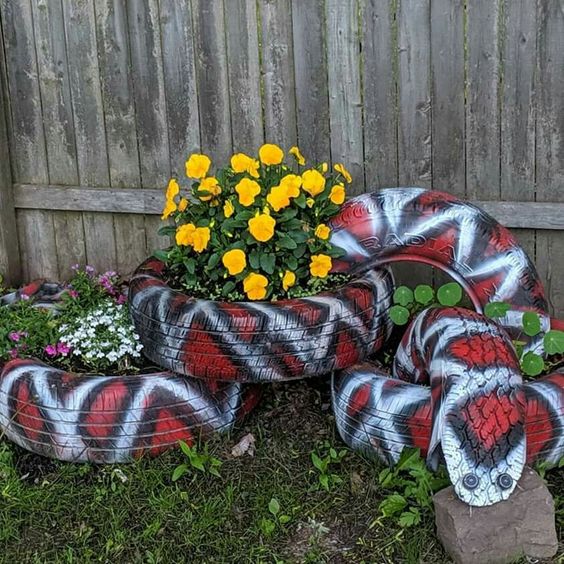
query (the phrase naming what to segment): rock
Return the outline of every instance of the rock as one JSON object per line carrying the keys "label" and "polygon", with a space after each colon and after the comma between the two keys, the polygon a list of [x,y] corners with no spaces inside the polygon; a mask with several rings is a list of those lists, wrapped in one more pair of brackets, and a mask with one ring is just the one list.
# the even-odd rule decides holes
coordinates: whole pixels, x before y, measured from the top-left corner
{"label": "rock", "polygon": [[435,507],[437,534],[445,549],[458,564],[503,564],[511,562],[523,555],[535,558],[549,558],[555,555],[558,549],[558,543],[555,525],[554,501],[543,480],[531,468],[526,468],[514,492],[508,500],[486,507],[471,507],[458,499],[451,486],[435,494],[433,499]]}

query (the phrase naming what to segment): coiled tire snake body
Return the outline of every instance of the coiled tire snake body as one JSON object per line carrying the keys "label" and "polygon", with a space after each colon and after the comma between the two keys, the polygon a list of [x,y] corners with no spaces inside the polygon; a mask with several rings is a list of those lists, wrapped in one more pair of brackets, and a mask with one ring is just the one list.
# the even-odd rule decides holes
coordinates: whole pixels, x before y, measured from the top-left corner
{"label": "coiled tire snake body", "polygon": [[[514,489],[526,462],[544,461],[552,464],[564,455],[564,374],[558,371],[535,382],[523,384],[518,360],[511,338],[520,336],[524,311],[536,311],[541,319],[542,333],[527,343],[527,349],[542,353],[542,336],[551,326],[561,328],[561,323],[550,319],[542,285],[531,261],[507,229],[476,207],[445,194],[417,188],[383,190],[351,199],[331,224],[333,242],[348,251],[335,269],[358,272],[392,262],[403,260],[427,263],[448,273],[464,287],[477,311],[473,312],[462,308],[431,308],[420,313],[405,334],[394,360],[394,379],[377,365],[364,363],[334,375],[332,385],[333,406],[340,435],[352,447],[391,463],[397,462],[403,447],[419,447],[433,468],[443,459],[457,495],[470,505],[486,506],[508,498]],[[506,316],[494,322],[481,313],[491,301],[504,301],[512,307]]]}
{"label": "coiled tire snake body", "polygon": [[[76,374],[58,369],[35,359],[14,359],[0,367],[0,434],[22,447],[38,454],[71,462],[114,463],[130,461],[143,455],[155,456],[176,445],[180,439],[190,444],[218,433],[228,433],[237,421],[251,410],[258,401],[260,388],[239,383],[207,382],[169,372],[160,371],[142,374],[118,375]],[[65,289],[61,285],[38,280],[13,293],[0,298],[0,305],[9,306],[24,297],[33,301],[34,307],[56,308]]]}

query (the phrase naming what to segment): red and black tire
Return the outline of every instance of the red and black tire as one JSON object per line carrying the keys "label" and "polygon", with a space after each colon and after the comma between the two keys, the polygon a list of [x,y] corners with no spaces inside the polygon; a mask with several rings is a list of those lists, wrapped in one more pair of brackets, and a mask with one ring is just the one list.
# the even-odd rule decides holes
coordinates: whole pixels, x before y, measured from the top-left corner
{"label": "red and black tire", "polygon": [[123,376],[81,375],[61,371],[33,359],[17,359],[5,364],[0,373],[0,429],[3,436],[27,450],[49,457],[72,462],[114,463],[131,461],[144,455],[155,456],[183,441],[191,444],[212,434],[229,432],[237,421],[251,410],[259,399],[259,387],[233,383],[209,383],[166,372]]}
{"label": "red and black tire", "polygon": [[210,380],[248,382],[267,382],[325,375],[334,370],[350,366],[379,350],[389,336],[391,325],[388,311],[392,304],[393,280],[389,271],[382,269],[369,271],[334,292],[325,292],[311,297],[270,302],[217,302],[192,298],[169,287],[163,276],[164,264],[156,259],[149,259],[138,268],[130,281],[129,300],[133,322],[144,346],[144,355],[160,366],[175,372]]}

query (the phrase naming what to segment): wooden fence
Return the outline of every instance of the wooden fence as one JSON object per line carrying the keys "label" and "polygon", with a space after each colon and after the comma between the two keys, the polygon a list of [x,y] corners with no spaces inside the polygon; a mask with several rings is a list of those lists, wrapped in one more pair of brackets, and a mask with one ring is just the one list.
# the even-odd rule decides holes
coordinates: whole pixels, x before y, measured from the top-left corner
{"label": "wooden fence", "polygon": [[556,313],[564,314],[564,0],[1,0],[0,79],[4,112],[0,111],[0,270],[12,278],[67,277],[71,264],[88,262],[99,268],[130,270],[162,242],[156,237],[163,188],[171,174],[181,174],[187,154],[199,148],[224,163],[233,150],[254,152],[265,139],[289,147],[297,142],[309,160],[345,161],[353,173],[355,193],[386,186],[409,185],[435,187],[478,202],[517,233],[543,276]]}

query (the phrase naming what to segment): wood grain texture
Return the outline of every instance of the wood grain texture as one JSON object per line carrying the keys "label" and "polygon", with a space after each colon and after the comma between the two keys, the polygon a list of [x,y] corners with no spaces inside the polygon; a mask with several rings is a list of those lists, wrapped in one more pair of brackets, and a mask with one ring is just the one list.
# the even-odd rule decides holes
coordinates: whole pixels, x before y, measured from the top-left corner
{"label": "wood grain texture", "polygon": [[[3,277],[5,283],[15,285],[21,282],[21,266],[19,242],[18,238],[12,189],[12,177],[10,165],[10,157],[8,141],[8,132],[6,118],[8,110],[9,99],[5,81],[1,79],[0,84],[0,273]],[[4,52],[2,32],[0,27],[0,62],[1,76],[5,77]]]}
{"label": "wood grain texture", "polygon": [[[535,156],[536,133],[535,98],[535,81],[537,54],[536,34],[537,24],[537,11],[531,8],[531,2],[524,0],[514,0],[504,4],[504,31],[501,48],[502,68],[500,161],[500,194],[502,200],[535,201]],[[519,241],[534,261],[536,251],[536,239],[534,230],[524,230],[519,233]]]}
{"label": "wood grain texture", "polygon": [[399,2],[398,21],[398,40],[399,60],[398,64],[399,82],[399,127],[398,142],[399,164],[399,182],[403,185],[430,187],[432,182],[431,139],[431,113],[430,40],[430,0],[420,0],[406,1]]}
{"label": "wood grain texture", "polygon": [[243,0],[224,0],[227,50],[228,58],[228,72],[230,107],[230,115],[232,130],[233,151],[255,155],[264,141],[264,131],[260,91],[260,73],[257,18],[256,3]]}
{"label": "wood grain texture", "polygon": [[500,11],[499,0],[475,0],[467,4],[467,96],[466,119],[466,195],[471,198],[495,200],[500,198],[500,117],[498,95],[500,76],[499,38],[500,30]]}
{"label": "wood grain texture", "polygon": [[397,85],[397,58],[396,1],[362,0],[361,5],[362,63],[364,126],[365,177],[367,190],[398,185],[398,138]]}
{"label": "wood grain texture", "polygon": [[352,195],[364,192],[365,185],[364,172],[364,155],[362,133],[362,101],[360,71],[360,52],[358,10],[357,1],[341,2],[337,0],[327,0],[326,8],[329,105],[331,124],[331,153],[333,163],[343,163],[352,175],[353,181],[349,190]]}
{"label": "wood grain texture", "polygon": [[464,0],[432,0],[431,5],[431,65],[432,167],[433,185],[435,189],[446,191],[460,197],[465,197],[465,158],[464,135],[465,120],[464,77]]}
{"label": "wood grain texture", "polygon": [[[559,0],[539,0],[538,13],[537,104],[536,172],[537,200],[543,202],[564,202],[564,98],[562,94],[564,90],[564,8]],[[545,284],[555,316],[564,318],[564,234],[553,232],[537,232],[537,265]]]}
{"label": "wood grain texture", "polygon": [[331,162],[329,102],[327,71],[327,61],[325,49],[326,31],[325,24],[325,0],[311,0],[307,2],[300,0],[292,0],[292,23],[294,52],[297,124],[299,146],[308,163]]}
{"label": "wood grain texture", "polygon": [[294,54],[292,32],[292,8],[290,0],[258,0],[260,19],[262,50],[262,80],[264,97],[265,141],[272,143],[276,143],[286,150],[297,143],[297,124],[295,91]]}

